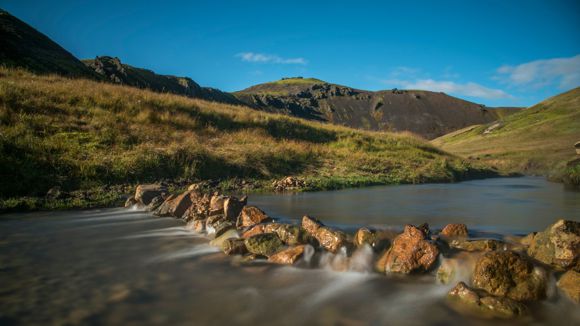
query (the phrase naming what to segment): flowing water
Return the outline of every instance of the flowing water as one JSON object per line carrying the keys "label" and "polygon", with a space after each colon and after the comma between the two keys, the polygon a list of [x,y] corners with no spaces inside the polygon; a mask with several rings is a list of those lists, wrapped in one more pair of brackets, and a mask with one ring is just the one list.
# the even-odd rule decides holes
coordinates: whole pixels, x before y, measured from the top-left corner
{"label": "flowing water", "polygon": [[[145,212],[121,209],[0,215],[0,325],[16,324],[197,325],[298,325],[311,324],[334,325],[410,325],[487,324],[491,321],[461,316],[446,305],[445,294],[454,284],[438,285],[433,275],[388,276],[371,273],[371,252],[357,251],[345,266],[345,257],[341,254],[320,257],[322,268],[307,268],[308,261],[301,261],[298,267],[277,266],[261,262],[248,264],[235,257],[227,257],[209,245],[206,238],[189,230],[182,221],[168,218],[156,218]],[[462,222],[481,234],[496,235],[519,233],[543,229],[559,217],[580,220],[580,192],[566,191],[561,185],[549,183],[540,178],[492,179],[452,184],[394,186],[289,195],[250,195],[250,204],[257,205],[276,218],[297,221],[305,212],[349,231],[360,225],[400,228],[405,223],[428,223],[435,227],[454,222]],[[580,309],[559,293],[551,281],[548,300],[531,305],[531,316],[504,324],[580,325]],[[469,272],[467,265],[457,279],[468,280]]]}

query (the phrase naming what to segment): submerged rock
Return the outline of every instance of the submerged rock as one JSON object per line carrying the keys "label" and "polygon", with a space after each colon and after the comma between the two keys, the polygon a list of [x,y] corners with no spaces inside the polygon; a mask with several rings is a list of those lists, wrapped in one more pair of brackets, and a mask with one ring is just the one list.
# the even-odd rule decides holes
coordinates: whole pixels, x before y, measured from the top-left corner
{"label": "submerged rock", "polygon": [[447,237],[466,237],[468,236],[468,232],[467,228],[465,224],[447,224],[442,230],[440,234],[441,235]]}
{"label": "submerged rock", "polygon": [[155,197],[167,194],[167,187],[163,185],[159,184],[146,184],[142,185],[138,185],[136,189],[134,197],[137,202],[143,205],[148,205]]}
{"label": "submerged rock", "polygon": [[368,229],[368,228],[363,227],[358,230],[357,231],[354,236],[353,242],[356,247],[361,247],[365,245],[366,244],[372,247],[375,245],[377,238],[376,232]]}
{"label": "submerged rock", "polygon": [[580,222],[564,220],[559,220],[542,232],[538,232],[533,238],[527,251],[528,255],[536,259],[545,264],[551,265],[555,269],[560,271],[570,269],[580,272]]}
{"label": "submerged rock", "polygon": [[493,295],[506,297],[520,301],[530,301],[542,299],[546,297],[546,274],[540,269],[534,267],[532,263],[523,257],[516,253],[511,251],[498,251],[487,253],[480,257],[476,264],[473,275],[473,285],[477,288],[482,289]]}
{"label": "submerged rock", "polygon": [[266,233],[262,234],[258,234],[245,239],[245,243],[246,247],[250,253],[254,254],[268,257],[279,251],[283,244],[279,237],[273,233]]}
{"label": "submerged rock", "polygon": [[322,226],[318,228],[314,236],[318,241],[321,246],[332,253],[336,253],[341,247],[349,245],[346,234],[342,232],[337,230],[333,230],[327,227]]}
{"label": "submerged rock", "polygon": [[580,304],[580,273],[570,270],[563,274],[560,278],[557,284],[560,289],[571,299],[575,302]]}
{"label": "submerged rock", "polygon": [[471,241],[460,239],[455,239],[449,242],[449,247],[466,251],[493,251],[498,250],[503,248],[505,244],[500,241],[491,239],[479,240],[471,240]]}
{"label": "submerged rock", "polygon": [[228,239],[227,239],[223,242],[221,247],[223,251],[226,255],[243,255],[247,253],[248,253],[248,251],[246,247],[244,239],[234,238],[230,238]]}
{"label": "submerged rock", "polygon": [[302,219],[301,225],[302,227],[305,231],[313,236],[315,235],[318,229],[319,228],[323,226],[323,224],[319,221],[318,220],[307,215],[304,215]]}
{"label": "submerged rock", "polygon": [[268,261],[279,264],[283,264],[290,265],[294,264],[296,261],[302,257],[305,251],[306,245],[296,245],[298,246],[291,247],[278,252],[273,255],[269,257]]}
{"label": "submerged rock", "polygon": [[392,245],[379,259],[376,265],[377,270],[381,271],[408,274],[414,272],[422,272],[430,270],[438,258],[439,252],[438,248],[432,243],[426,239],[426,235],[423,231],[416,227],[411,225],[406,225],[403,233],[397,236],[393,241]]}
{"label": "submerged rock", "polygon": [[267,214],[257,207],[253,206],[245,206],[241,211],[237,222],[237,226],[243,228],[250,227],[261,223],[273,221]]}
{"label": "submerged rock", "polygon": [[210,241],[209,245],[223,249],[223,244],[224,246],[225,241],[234,238],[239,238],[239,236],[238,232],[234,229],[229,229]]}
{"label": "submerged rock", "polygon": [[449,291],[448,298],[451,302],[453,307],[460,311],[481,317],[496,318],[513,318],[527,314],[528,310],[524,304],[508,298],[492,296],[481,291],[477,291],[469,287],[464,282],[459,282],[454,288]]}

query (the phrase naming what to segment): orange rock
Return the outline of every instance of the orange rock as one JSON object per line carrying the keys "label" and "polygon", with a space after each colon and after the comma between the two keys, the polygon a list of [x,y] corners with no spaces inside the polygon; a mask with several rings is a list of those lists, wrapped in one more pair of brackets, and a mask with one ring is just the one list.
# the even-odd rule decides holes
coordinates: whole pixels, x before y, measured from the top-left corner
{"label": "orange rock", "polygon": [[443,236],[450,237],[466,237],[468,236],[468,232],[467,228],[465,224],[447,224],[443,229],[440,234]]}
{"label": "orange rock", "polygon": [[307,215],[306,215],[304,216],[303,216],[301,225],[304,230],[308,233],[314,236],[315,235],[317,230],[323,225],[320,221]]}
{"label": "orange rock", "polygon": [[242,210],[237,223],[237,227],[248,227],[265,222],[272,220],[267,214],[257,207],[253,206],[245,206]]}
{"label": "orange rock", "polygon": [[305,245],[299,245],[297,246],[288,248],[277,253],[269,257],[268,261],[279,264],[283,264],[290,265],[294,264],[297,260],[303,256],[305,248]]}
{"label": "orange rock", "polygon": [[315,234],[315,238],[319,241],[320,245],[330,252],[335,253],[343,246],[348,245],[347,238],[343,232],[339,231],[333,230],[327,227],[319,227]]}
{"label": "orange rock", "polygon": [[426,236],[424,232],[416,227],[411,225],[406,225],[403,233],[399,235],[394,239],[391,247],[379,258],[379,263],[384,263],[384,266],[377,266],[378,270],[384,270],[388,272],[403,273],[408,274],[414,272],[427,271],[433,266],[437,259],[439,251],[435,245],[426,240]]}

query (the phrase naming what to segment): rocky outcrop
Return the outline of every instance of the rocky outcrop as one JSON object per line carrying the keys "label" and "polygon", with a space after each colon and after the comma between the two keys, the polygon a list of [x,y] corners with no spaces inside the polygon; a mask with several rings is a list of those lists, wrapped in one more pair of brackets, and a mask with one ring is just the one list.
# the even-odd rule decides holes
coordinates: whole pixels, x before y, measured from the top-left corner
{"label": "rocky outcrop", "polygon": [[441,235],[447,237],[466,237],[468,236],[468,232],[467,228],[465,224],[447,224],[442,230],[440,234]]}
{"label": "rocky outcrop", "polygon": [[557,286],[571,299],[576,303],[580,304],[580,273],[570,270],[563,274],[558,281]]}
{"label": "rocky outcrop", "polygon": [[580,222],[564,220],[559,220],[542,232],[538,232],[533,238],[527,251],[528,255],[545,264],[549,265],[558,270],[564,270],[571,269],[580,272]]}
{"label": "rocky outcrop", "polygon": [[302,219],[301,225],[304,230],[308,233],[314,236],[319,228],[324,225],[321,222],[314,218],[307,215],[304,215]]}
{"label": "rocky outcrop", "polygon": [[298,246],[291,247],[284,250],[280,251],[269,257],[268,261],[279,264],[291,265],[295,263],[299,259],[303,256],[305,249],[306,245],[296,245]]}
{"label": "rocky outcrop", "polygon": [[171,217],[182,218],[186,212],[192,205],[192,197],[196,198],[195,197],[195,192],[188,191],[176,196],[171,196],[166,199],[153,214],[162,217]]}
{"label": "rocky outcrop", "polygon": [[302,189],[306,187],[306,182],[303,180],[296,177],[295,177],[290,176],[283,179],[275,181],[272,183],[272,187],[273,187],[275,191],[279,192]]}
{"label": "rocky outcrop", "polygon": [[542,299],[546,297],[546,276],[544,271],[534,266],[529,260],[514,252],[510,251],[497,251],[484,254],[477,262],[473,274],[473,285],[477,288],[482,289],[493,295],[505,297],[520,301],[530,301]]}
{"label": "rocky outcrop", "polygon": [[135,193],[134,198],[138,203],[145,206],[149,205],[152,200],[156,197],[164,195],[168,193],[167,187],[163,185],[159,184],[145,184],[137,186]]}
{"label": "rocky outcrop", "polygon": [[361,247],[365,245],[370,245],[368,246],[374,247],[376,243],[377,239],[376,231],[373,231],[363,227],[358,230],[357,231],[354,236],[353,243],[356,247]]}
{"label": "rocky outcrop", "polygon": [[454,288],[450,290],[447,296],[453,307],[460,311],[469,313],[479,317],[496,318],[502,318],[507,319],[522,316],[528,314],[528,308],[523,304],[517,301],[508,298],[493,296],[481,291],[478,291],[469,287],[464,282],[459,282]]}
{"label": "rocky outcrop", "polygon": [[380,271],[409,274],[415,272],[422,272],[430,270],[434,266],[439,254],[439,250],[433,243],[426,239],[425,233],[420,229],[411,225],[406,225],[403,233],[396,237],[393,241],[391,246],[379,259],[377,267]]}
{"label": "rocky outcrop", "polygon": [[267,214],[257,207],[253,206],[245,206],[241,211],[238,220],[236,224],[237,226],[242,228],[251,227],[257,224],[264,223],[272,221],[272,220]]}
{"label": "rocky outcrop", "polygon": [[335,253],[342,247],[348,247],[349,245],[346,234],[340,231],[331,229],[327,227],[322,226],[317,229],[314,236],[318,241],[321,246],[330,252]]}
{"label": "rocky outcrop", "polygon": [[250,253],[262,256],[268,257],[279,251],[283,245],[283,243],[277,235],[273,233],[264,233],[262,234],[258,234],[245,239],[245,245],[247,249]]}

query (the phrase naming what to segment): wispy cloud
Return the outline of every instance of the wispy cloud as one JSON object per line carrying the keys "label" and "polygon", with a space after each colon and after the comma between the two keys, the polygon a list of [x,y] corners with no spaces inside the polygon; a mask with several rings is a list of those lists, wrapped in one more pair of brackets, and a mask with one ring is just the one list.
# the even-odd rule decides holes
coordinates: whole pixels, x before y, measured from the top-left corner
{"label": "wispy cloud", "polygon": [[275,55],[265,54],[261,53],[247,52],[237,53],[235,56],[241,58],[242,61],[247,62],[262,63],[285,64],[294,64],[305,65],[307,64],[307,60],[301,57],[295,58],[285,58]]}
{"label": "wispy cloud", "polygon": [[530,86],[538,88],[555,84],[562,89],[567,89],[580,86],[580,55],[566,58],[558,58],[543,60],[537,60],[513,66],[511,65],[505,65],[497,69],[497,74],[496,78],[509,84],[515,86]]}
{"label": "wispy cloud", "polygon": [[427,90],[437,92],[443,92],[457,95],[488,99],[501,99],[512,98],[514,97],[500,89],[489,88],[473,82],[459,83],[453,81],[426,79],[410,80],[390,79],[382,81],[386,84],[406,89],[410,89]]}

